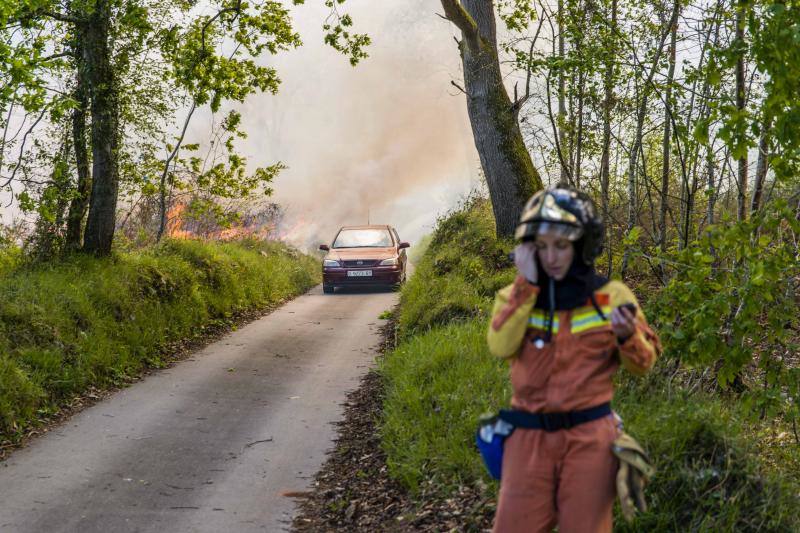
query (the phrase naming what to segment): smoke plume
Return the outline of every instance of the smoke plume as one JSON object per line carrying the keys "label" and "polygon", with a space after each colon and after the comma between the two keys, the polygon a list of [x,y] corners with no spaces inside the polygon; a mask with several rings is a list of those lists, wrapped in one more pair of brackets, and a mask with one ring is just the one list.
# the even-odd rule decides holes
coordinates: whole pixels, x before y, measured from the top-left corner
{"label": "smoke plume", "polygon": [[268,165],[280,160],[288,166],[274,183],[274,199],[287,208],[287,240],[308,248],[331,240],[338,227],[351,224],[384,223],[395,225],[402,239],[414,241],[431,229],[437,214],[443,212],[478,183],[478,163],[463,97],[449,81],[461,79],[461,68],[451,25],[435,15],[439,3],[422,0],[395,2],[368,0],[349,0],[342,6],[355,20],[355,31],[371,35],[370,57],[353,69],[347,59],[323,43],[322,25],[328,12],[319,0],[293,8],[295,24],[304,39],[304,47],[263,61],[276,68],[282,80],[279,95],[257,94],[238,107],[250,136],[238,146],[254,166]]}

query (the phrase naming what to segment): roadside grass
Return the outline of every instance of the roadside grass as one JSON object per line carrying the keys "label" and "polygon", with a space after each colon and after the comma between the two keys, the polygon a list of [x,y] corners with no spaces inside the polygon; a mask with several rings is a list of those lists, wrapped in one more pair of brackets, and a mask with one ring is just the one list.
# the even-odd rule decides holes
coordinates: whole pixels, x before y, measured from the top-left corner
{"label": "roadside grass", "polygon": [[797,511],[800,500],[800,487],[796,475],[780,467],[771,467],[759,458],[758,443],[750,438],[748,416],[741,404],[706,393],[692,393],[679,389],[667,392],[654,373],[654,379],[642,382],[626,376],[621,377],[615,400],[615,408],[621,415],[627,428],[646,447],[658,470],[648,490],[650,509],[629,526],[618,516],[617,531],[799,531],[800,527]]}
{"label": "roadside grass", "polygon": [[158,367],[166,363],[164,348],[174,342],[201,334],[205,326],[224,323],[238,312],[274,305],[319,283],[319,262],[284,245],[252,240],[224,243],[169,240],[158,246],[137,252],[117,253],[107,259],[76,255],[58,263],[19,267],[0,278],[0,438],[15,441],[38,419],[58,411],[60,404],[90,387],[106,387],[126,383],[145,367]]}
{"label": "roadside grass", "polygon": [[485,343],[485,324],[483,319],[450,324],[410,338],[385,358],[382,368],[386,383],[382,437],[391,476],[399,480],[413,492],[417,492],[421,484],[431,480],[448,486],[474,482],[484,478],[483,468],[472,445],[476,422],[480,415],[504,406],[510,397],[505,363],[486,356]]}
{"label": "roadside grass", "polygon": [[492,296],[496,290],[513,281],[513,271],[509,268],[511,264],[507,256],[513,246],[510,242],[499,242],[494,237],[494,230],[490,204],[486,199],[474,198],[466,203],[463,208],[450,216],[440,220],[427,248],[417,264],[414,275],[407,281],[401,293],[398,326],[398,338],[405,338],[451,321],[483,316],[488,312]]}
{"label": "roadside grass", "polygon": [[432,238],[432,234],[426,234],[417,241],[412,246],[408,251],[408,262],[416,266],[427,250],[430,244]]}
{"label": "roadside grass", "polygon": [[[513,280],[513,271],[505,256],[511,243],[496,242],[487,204],[475,201],[440,222],[415,274],[403,290],[398,316],[400,344],[380,364],[386,388],[381,434],[390,474],[416,495],[430,495],[430,487],[437,487],[441,498],[453,498],[461,484],[484,487],[488,498],[496,495],[497,486],[485,472],[473,440],[479,414],[507,405],[509,396],[507,363],[493,359],[485,346],[485,330],[495,285],[501,286]],[[626,427],[652,454],[658,472],[647,491],[651,508],[630,525],[617,516],[616,531],[800,531],[800,483],[797,468],[800,450],[796,445],[770,451],[758,436],[771,431],[773,420],[756,421],[735,396],[692,392],[669,380],[667,365],[675,361],[666,358],[643,380],[620,373],[614,406],[624,419]]]}

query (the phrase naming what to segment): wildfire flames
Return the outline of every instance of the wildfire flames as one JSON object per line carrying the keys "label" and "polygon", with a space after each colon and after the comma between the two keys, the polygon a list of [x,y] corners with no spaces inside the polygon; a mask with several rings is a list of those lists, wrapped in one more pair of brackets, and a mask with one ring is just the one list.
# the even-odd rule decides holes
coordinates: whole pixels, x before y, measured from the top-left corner
{"label": "wildfire flames", "polygon": [[171,238],[180,239],[224,240],[236,240],[244,238],[254,238],[264,240],[279,240],[302,246],[309,243],[314,248],[310,235],[313,231],[313,224],[302,216],[290,222],[284,221],[284,212],[275,204],[271,204],[265,209],[243,214],[240,218],[239,222],[229,227],[223,227],[214,222],[203,217],[197,219],[187,211],[189,205],[185,203],[177,203],[168,210],[167,217],[167,233]]}

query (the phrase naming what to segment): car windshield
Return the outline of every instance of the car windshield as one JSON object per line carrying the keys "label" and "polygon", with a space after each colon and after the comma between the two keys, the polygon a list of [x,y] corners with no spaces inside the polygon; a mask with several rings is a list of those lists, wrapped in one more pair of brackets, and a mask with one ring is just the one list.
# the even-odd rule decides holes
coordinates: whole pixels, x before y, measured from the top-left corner
{"label": "car windshield", "polygon": [[350,248],[373,247],[389,247],[393,245],[389,231],[386,229],[351,229],[340,231],[333,244],[333,248]]}

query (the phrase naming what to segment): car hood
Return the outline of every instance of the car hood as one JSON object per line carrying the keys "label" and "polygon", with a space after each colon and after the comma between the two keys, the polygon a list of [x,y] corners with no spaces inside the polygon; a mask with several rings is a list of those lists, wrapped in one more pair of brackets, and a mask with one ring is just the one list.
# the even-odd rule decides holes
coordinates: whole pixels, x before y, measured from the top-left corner
{"label": "car hood", "polygon": [[338,260],[347,260],[362,259],[373,260],[390,258],[397,256],[397,251],[393,246],[386,248],[343,248],[331,249],[327,255],[327,259]]}

